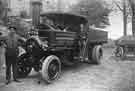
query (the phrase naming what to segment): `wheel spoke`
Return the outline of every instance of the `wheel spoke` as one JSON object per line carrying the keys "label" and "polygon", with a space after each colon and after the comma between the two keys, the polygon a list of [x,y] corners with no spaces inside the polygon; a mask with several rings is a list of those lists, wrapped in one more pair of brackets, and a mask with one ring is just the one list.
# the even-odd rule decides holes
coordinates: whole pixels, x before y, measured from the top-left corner
{"label": "wheel spoke", "polygon": [[49,67],[48,69],[48,73],[50,74],[48,74],[51,80],[55,79],[56,76],[57,78],[57,74],[59,70],[58,64],[54,62],[52,62]]}
{"label": "wheel spoke", "polygon": [[44,61],[43,65],[41,66],[43,66],[42,69],[42,76],[44,80],[48,83],[51,83],[59,78],[61,71],[61,62],[58,57],[54,55],[51,55],[47,57]]}

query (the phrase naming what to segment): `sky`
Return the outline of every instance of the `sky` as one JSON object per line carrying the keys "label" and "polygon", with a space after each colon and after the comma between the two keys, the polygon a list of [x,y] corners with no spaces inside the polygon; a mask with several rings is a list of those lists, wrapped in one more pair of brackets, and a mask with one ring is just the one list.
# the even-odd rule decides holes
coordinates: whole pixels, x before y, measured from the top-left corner
{"label": "sky", "polygon": [[[123,26],[123,16],[121,11],[117,12],[119,11],[115,12],[112,12],[109,17],[110,22],[110,26],[109,26],[104,30],[108,31],[109,38],[114,39],[116,39],[122,36],[123,36],[123,29],[124,31]],[[127,25],[127,34],[130,35],[132,34],[132,25],[130,21]],[[111,0],[106,0],[108,2]],[[120,0],[115,0],[118,1],[122,1]]]}
{"label": "sky", "polygon": [[[116,39],[122,36],[123,36],[123,17],[121,13],[114,13],[110,15],[109,18],[110,22],[110,26],[108,26],[104,29],[109,32],[108,33],[109,38],[114,39]],[[127,27],[127,34],[130,35],[132,34],[131,27],[131,23],[129,23]]]}

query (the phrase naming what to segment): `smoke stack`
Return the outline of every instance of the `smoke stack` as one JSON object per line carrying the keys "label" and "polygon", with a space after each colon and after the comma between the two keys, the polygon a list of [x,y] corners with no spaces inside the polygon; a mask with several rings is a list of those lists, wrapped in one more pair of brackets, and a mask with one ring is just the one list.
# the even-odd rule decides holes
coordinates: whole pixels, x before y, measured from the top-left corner
{"label": "smoke stack", "polygon": [[42,6],[41,8],[42,4],[40,1],[32,1],[32,22],[34,26],[37,26],[40,22],[40,14],[41,10]]}

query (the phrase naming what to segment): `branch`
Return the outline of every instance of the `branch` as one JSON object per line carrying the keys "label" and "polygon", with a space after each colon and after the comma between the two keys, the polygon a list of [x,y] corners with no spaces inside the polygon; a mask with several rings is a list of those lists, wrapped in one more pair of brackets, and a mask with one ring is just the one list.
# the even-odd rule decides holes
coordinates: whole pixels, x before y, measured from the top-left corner
{"label": "branch", "polygon": [[121,11],[123,12],[124,11],[116,1],[113,1],[115,4],[120,10]]}
{"label": "branch", "polygon": [[134,3],[132,0],[128,0],[131,7],[131,9],[133,9],[135,4]]}
{"label": "branch", "polygon": [[132,1],[132,0],[128,0],[130,4],[131,6],[133,2]]}

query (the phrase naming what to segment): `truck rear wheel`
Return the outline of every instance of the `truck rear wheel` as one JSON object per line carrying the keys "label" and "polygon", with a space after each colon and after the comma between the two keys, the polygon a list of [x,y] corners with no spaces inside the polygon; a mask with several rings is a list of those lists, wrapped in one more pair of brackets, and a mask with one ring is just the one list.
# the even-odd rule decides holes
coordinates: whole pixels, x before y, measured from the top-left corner
{"label": "truck rear wheel", "polygon": [[44,61],[42,67],[42,76],[44,80],[48,83],[51,83],[59,78],[61,73],[61,62],[57,56],[51,55],[52,56],[48,56]]}
{"label": "truck rear wheel", "polygon": [[94,63],[98,64],[102,63],[100,61],[103,55],[103,51],[101,46],[99,45],[98,45],[94,47],[92,51],[92,59]]}
{"label": "truck rear wheel", "polygon": [[124,56],[124,51],[123,47],[119,47],[115,48],[115,56],[118,57],[123,58]]}

